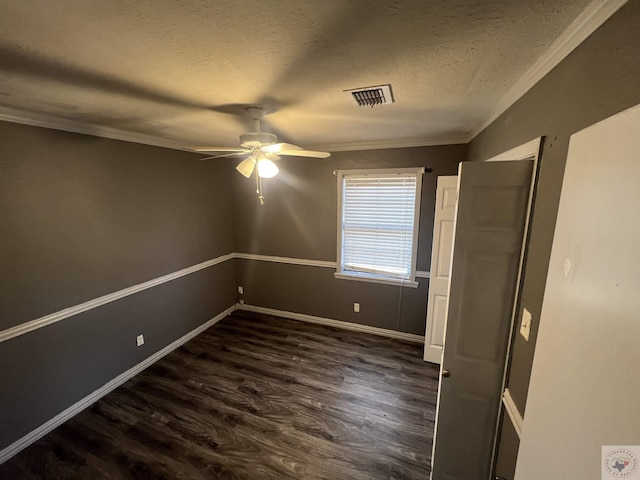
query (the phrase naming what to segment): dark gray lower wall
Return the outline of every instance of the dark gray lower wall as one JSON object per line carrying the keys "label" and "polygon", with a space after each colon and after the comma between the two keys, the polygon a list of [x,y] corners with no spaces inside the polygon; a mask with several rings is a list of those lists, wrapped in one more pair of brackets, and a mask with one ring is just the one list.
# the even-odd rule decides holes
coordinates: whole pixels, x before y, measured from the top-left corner
{"label": "dark gray lower wall", "polygon": [[[143,291],[18,337],[0,343],[0,412],[0,450],[14,442],[122,373],[235,304],[235,264],[231,260]],[[136,347],[136,337],[144,333],[145,345]]]}
{"label": "dark gray lower wall", "polygon": [[[6,330],[46,315],[191,266],[233,252],[231,176],[233,169],[229,162],[199,162],[197,156],[183,152],[22,125],[0,122],[0,330]],[[236,297],[235,262],[231,260],[171,281],[0,343],[0,449],[4,448],[109,381],[234,304]],[[138,334],[145,334],[145,345],[137,349],[135,341]]]}
{"label": "dark gray lower wall", "polygon": [[534,314],[529,342],[516,333],[513,345],[511,366],[508,384],[512,397],[520,412],[525,414],[526,402],[550,255],[570,136],[574,133],[640,103],[640,56],[638,52],[638,27],[640,23],[640,0],[631,0],[535,86],[470,143],[469,160],[482,160],[526,142],[538,136],[546,136],[540,167],[539,179],[533,213],[528,257],[525,265],[521,304]]}
{"label": "dark gray lower wall", "polygon": [[[368,283],[334,278],[335,269],[249,260],[238,260],[238,282],[244,289],[243,300],[250,305],[316,316],[420,335],[424,335],[426,313],[425,308],[428,285],[428,279],[419,279],[419,288],[410,288]],[[356,314],[353,310],[354,301],[360,303],[360,312]]]}
{"label": "dark gray lower wall", "polygon": [[[340,169],[427,167],[434,170],[424,175],[423,182],[417,265],[418,270],[428,271],[430,266],[436,182],[439,175],[457,175],[458,164],[466,157],[466,145],[404,148],[333,153],[329,159],[283,158],[279,163],[281,173],[264,183],[265,205],[260,205],[255,192],[255,182],[236,174],[233,179],[234,192],[234,231],[236,252],[336,262],[337,222],[337,181],[333,171]],[[239,278],[246,290],[245,300],[248,304],[319,316],[424,335],[428,280],[420,279],[420,289],[405,288],[401,305],[401,322],[397,325],[399,291],[397,287],[337,279],[333,277],[334,270],[325,268],[270,264],[257,261],[241,261]],[[362,309],[360,315],[353,312],[353,302],[360,302]]]}
{"label": "dark gray lower wall", "polygon": [[502,416],[495,470],[495,475],[502,477],[507,480],[514,480],[517,456],[519,448],[520,440],[514,427],[505,411],[503,409]]}

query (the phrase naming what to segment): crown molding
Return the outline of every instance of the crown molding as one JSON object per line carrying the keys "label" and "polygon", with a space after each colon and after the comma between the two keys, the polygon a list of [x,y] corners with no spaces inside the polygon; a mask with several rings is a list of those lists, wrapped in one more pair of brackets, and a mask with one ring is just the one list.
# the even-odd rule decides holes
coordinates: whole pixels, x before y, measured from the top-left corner
{"label": "crown molding", "polygon": [[[527,92],[618,10],[625,4],[628,0],[593,0],[552,44],[549,48],[519,79],[497,103],[491,114],[468,133],[446,135],[424,138],[331,144],[309,145],[308,149],[334,152],[446,145],[469,143]],[[4,121],[71,132],[183,151],[183,147],[177,141],[151,135],[130,132],[114,128],[94,125],[67,119],[62,119],[49,115],[31,112],[0,106],[0,121]]]}
{"label": "crown molding", "polygon": [[[178,142],[160,137],[130,132],[114,128],[89,124],[67,119],[62,119],[49,115],[32,112],[28,112],[0,105],[0,121],[4,121],[82,134],[147,145],[184,151],[183,147]],[[310,150],[319,150],[332,152],[381,149],[445,145],[467,143],[469,139],[469,134],[460,134],[437,137],[400,140],[392,140],[335,144],[328,144],[306,147]]]}
{"label": "crown molding", "polygon": [[84,123],[72,120],[59,118],[49,115],[24,111],[3,106],[0,106],[0,121],[5,121],[15,123],[70,132],[135,143],[180,150],[185,150],[175,141],[155,136],[131,132],[113,128]]}
{"label": "crown molding", "polygon": [[537,83],[564,59],[629,0],[593,0],[569,26],[552,44],[544,55],[539,58],[519,79],[497,103],[495,109],[485,120],[472,130],[467,140],[469,142],[473,139],[523,96]]}
{"label": "crown molding", "polygon": [[447,135],[425,138],[404,139],[396,140],[387,140],[363,142],[346,143],[313,145],[305,147],[310,150],[317,150],[333,152],[347,151],[368,150],[431,146],[462,144],[468,143],[469,139],[469,134],[459,134]]}

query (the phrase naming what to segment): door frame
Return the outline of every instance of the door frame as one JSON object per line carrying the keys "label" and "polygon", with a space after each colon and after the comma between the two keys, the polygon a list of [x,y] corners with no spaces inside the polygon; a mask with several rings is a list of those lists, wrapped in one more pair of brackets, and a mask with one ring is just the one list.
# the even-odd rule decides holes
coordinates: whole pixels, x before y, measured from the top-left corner
{"label": "door frame", "polygon": [[500,427],[503,409],[506,411],[520,439],[523,417],[513,403],[510,393],[506,387],[511,364],[511,355],[514,336],[518,334],[514,329],[515,323],[522,304],[522,291],[524,263],[528,252],[533,205],[539,173],[539,163],[542,152],[545,137],[541,136],[507,151],[483,161],[508,161],[533,160],[533,166],[523,237],[516,283],[509,335],[503,374],[502,387],[502,401],[499,406],[496,422],[496,433],[494,437],[494,444],[492,450],[492,463],[494,471],[497,454],[497,444],[500,432]]}

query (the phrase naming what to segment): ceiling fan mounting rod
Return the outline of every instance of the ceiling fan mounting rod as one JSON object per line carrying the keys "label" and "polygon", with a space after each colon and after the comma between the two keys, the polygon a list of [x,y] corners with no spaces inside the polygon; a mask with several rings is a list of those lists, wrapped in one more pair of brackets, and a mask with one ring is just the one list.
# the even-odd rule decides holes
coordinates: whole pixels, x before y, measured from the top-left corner
{"label": "ceiling fan mounting rod", "polygon": [[264,116],[264,109],[256,106],[246,107],[245,110],[250,118],[254,119],[255,127],[255,133],[261,133],[260,121]]}

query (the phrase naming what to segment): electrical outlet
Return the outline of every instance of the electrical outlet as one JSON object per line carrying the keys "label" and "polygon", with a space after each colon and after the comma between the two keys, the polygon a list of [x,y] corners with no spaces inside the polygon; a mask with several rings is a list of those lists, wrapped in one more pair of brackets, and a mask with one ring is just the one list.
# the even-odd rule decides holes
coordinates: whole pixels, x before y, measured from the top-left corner
{"label": "electrical outlet", "polygon": [[238,286],[238,294],[243,294],[244,292],[243,288],[242,286]]}
{"label": "electrical outlet", "polygon": [[529,341],[530,332],[531,330],[532,316],[530,312],[524,307],[522,318],[520,329],[520,333],[526,341]]}
{"label": "electrical outlet", "polygon": [[142,346],[144,343],[144,336],[141,334],[136,337],[136,343],[138,347]]}
{"label": "electrical outlet", "polygon": [[360,313],[360,304],[358,303],[354,303],[354,312],[358,313],[359,311]]}

